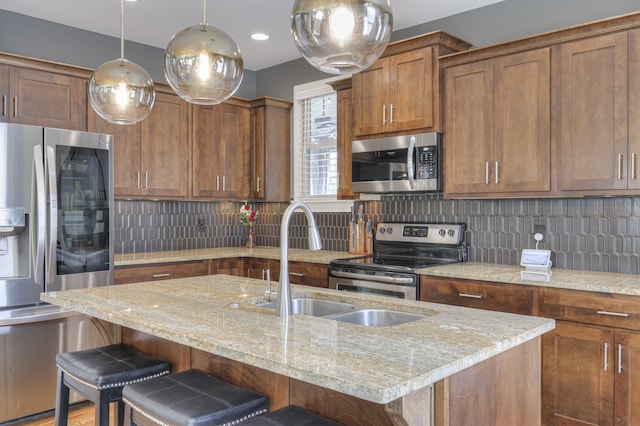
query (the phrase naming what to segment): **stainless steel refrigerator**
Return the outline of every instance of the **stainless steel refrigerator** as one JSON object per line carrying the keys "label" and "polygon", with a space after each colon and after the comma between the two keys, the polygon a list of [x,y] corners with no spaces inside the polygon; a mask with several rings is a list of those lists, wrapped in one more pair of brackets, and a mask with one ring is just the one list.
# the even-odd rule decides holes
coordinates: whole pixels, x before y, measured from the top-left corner
{"label": "stainless steel refrigerator", "polygon": [[50,410],[55,406],[56,382],[55,356],[58,352],[75,351],[108,343],[97,325],[87,317],[40,301],[40,292],[109,285],[113,283],[113,136],[99,134],[5,123],[0,123],[0,423]]}

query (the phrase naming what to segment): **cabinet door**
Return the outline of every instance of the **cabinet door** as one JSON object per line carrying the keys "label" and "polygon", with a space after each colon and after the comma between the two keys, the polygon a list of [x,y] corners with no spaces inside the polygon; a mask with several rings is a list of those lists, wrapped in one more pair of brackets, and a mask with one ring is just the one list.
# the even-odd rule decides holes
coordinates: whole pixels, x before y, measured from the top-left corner
{"label": "cabinet door", "polygon": [[193,168],[192,173],[192,197],[195,198],[211,199],[216,197],[220,183],[220,179],[224,172],[223,167],[224,161],[216,141],[219,139],[220,127],[219,110],[219,106],[210,106],[194,105],[193,110],[193,119],[192,138],[193,142],[192,159]]}
{"label": "cabinet door", "polygon": [[353,192],[351,187],[352,183],[352,172],[351,157],[352,153],[351,146],[353,126],[352,114],[352,89],[346,89],[337,91],[337,97],[338,101],[337,112],[338,116],[337,120],[338,124],[337,145],[338,156],[337,160],[338,176],[338,180],[337,199],[353,199],[358,197]]}
{"label": "cabinet door", "polygon": [[9,66],[5,65],[0,65],[0,122],[9,122],[9,100],[10,96],[9,89],[9,82],[10,78],[9,73]]}
{"label": "cabinet door", "polygon": [[291,284],[298,284],[319,287],[328,288],[328,265],[303,262],[297,262],[289,261],[289,278]]}
{"label": "cabinet door", "polygon": [[[245,259],[244,262],[244,268],[246,272],[244,275],[245,277],[259,279],[266,279],[266,272],[263,278],[263,271],[269,270],[270,266],[268,260],[254,259]],[[270,274],[272,281],[273,279],[273,274]]]}
{"label": "cabinet door", "polygon": [[87,101],[87,80],[76,77],[18,67],[10,67],[10,121],[16,123],[85,131],[87,127],[86,115]]}
{"label": "cabinet door", "polygon": [[560,123],[558,174],[559,190],[586,190],[625,189],[627,185],[626,168],[624,164],[627,148],[627,73],[628,45],[626,32],[588,39],[561,45],[558,50],[559,64],[558,72],[560,109],[558,112]]}
{"label": "cabinet door", "polygon": [[615,386],[615,425],[626,425],[630,426],[640,424],[640,334],[636,333],[616,332],[616,355],[617,357],[615,369],[616,373]]}
{"label": "cabinet door", "polygon": [[235,259],[220,259],[212,261],[211,272],[213,274],[220,274],[236,276],[242,277],[243,273],[244,261],[241,259]]}
{"label": "cabinet door", "polygon": [[445,69],[444,75],[444,101],[445,99],[443,152],[444,158],[444,193],[468,193],[487,192],[493,172],[493,116],[493,98],[494,84],[493,63],[489,60]]}
{"label": "cabinet door", "polygon": [[498,58],[494,60],[495,83],[494,102],[494,129],[495,145],[494,172],[492,177],[496,192],[548,191],[551,189],[550,176],[551,165],[550,158],[550,131],[551,105],[550,52],[548,48]]}
{"label": "cabinet door", "polygon": [[435,84],[435,93],[438,93],[438,80],[433,78],[437,73],[434,69],[434,49],[430,47],[390,57],[390,79],[389,83],[388,118],[392,131],[402,131],[434,127],[435,122],[436,100],[434,96],[434,82]]}
{"label": "cabinet door", "polygon": [[543,335],[543,425],[613,425],[614,353],[614,332],[608,329],[557,321],[555,330]]}
{"label": "cabinet door", "polygon": [[221,183],[222,197],[236,199],[250,197],[250,158],[249,154],[251,143],[250,112],[248,108],[234,105],[220,104],[221,117],[218,149],[224,159],[224,172]]}
{"label": "cabinet door", "polygon": [[188,134],[188,103],[175,95],[164,93],[156,93],[156,100],[152,111],[148,117],[141,122],[141,148],[142,194],[153,197],[159,196],[171,198],[185,198],[188,194],[187,186],[188,182],[188,161],[190,148]]}
{"label": "cabinet door", "polygon": [[354,127],[353,132],[356,137],[371,135],[384,132],[390,111],[388,111],[387,98],[387,89],[390,82],[389,71],[389,62],[388,58],[384,58],[377,61],[369,68],[353,75],[353,99]]}
{"label": "cabinet door", "polygon": [[113,147],[114,151],[114,196],[117,198],[123,198],[136,197],[140,195],[141,181],[140,158],[140,125],[122,125],[112,124],[102,118],[95,112],[91,106],[88,106],[87,123],[88,131],[99,133],[112,134],[114,137]]}
{"label": "cabinet door", "polygon": [[640,30],[634,30],[629,32],[629,67],[628,76],[629,80],[628,95],[628,123],[629,127],[628,132],[628,142],[627,161],[629,172],[627,173],[629,189],[636,189],[640,188],[640,180],[638,164],[640,160]]}
{"label": "cabinet door", "polygon": [[209,261],[195,261],[191,262],[187,262],[168,264],[149,265],[119,268],[115,269],[114,280],[115,284],[121,284],[150,281],[173,279],[207,275],[209,271]]}

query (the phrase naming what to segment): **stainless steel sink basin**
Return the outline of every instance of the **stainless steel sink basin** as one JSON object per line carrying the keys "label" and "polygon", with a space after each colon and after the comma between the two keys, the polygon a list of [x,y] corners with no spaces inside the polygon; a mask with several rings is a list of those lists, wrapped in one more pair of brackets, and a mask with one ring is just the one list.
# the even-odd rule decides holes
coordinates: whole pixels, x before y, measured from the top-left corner
{"label": "stainless steel sink basin", "polygon": [[[356,308],[355,306],[350,304],[339,302],[319,299],[307,298],[294,298],[292,301],[292,313],[314,316],[325,316],[350,311]],[[257,306],[275,309],[276,304],[272,302],[266,302],[255,304]]]}
{"label": "stainless steel sink basin", "polygon": [[356,324],[365,326],[380,327],[397,325],[426,318],[426,316],[417,314],[383,309],[364,309],[332,315],[326,317],[334,320]]}

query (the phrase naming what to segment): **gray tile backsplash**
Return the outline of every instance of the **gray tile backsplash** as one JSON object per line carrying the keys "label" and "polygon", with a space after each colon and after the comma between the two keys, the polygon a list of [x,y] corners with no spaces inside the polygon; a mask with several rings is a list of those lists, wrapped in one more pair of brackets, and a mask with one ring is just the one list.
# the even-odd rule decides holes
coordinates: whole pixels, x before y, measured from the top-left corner
{"label": "gray tile backsplash", "polygon": [[[545,238],[538,248],[552,250],[555,267],[582,270],[638,273],[640,269],[640,197],[568,199],[449,200],[445,200],[439,195],[422,194],[386,196],[379,201],[363,201],[365,216],[374,223],[381,221],[425,222],[463,222],[468,225],[467,238],[470,261],[518,265],[522,248],[535,248],[533,225],[544,225],[546,229]],[[240,224],[238,212],[242,202],[117,201],[115,230],[116,252],[121,253],[232,246],[244,245],[247,229]],[[258,246],[280,246],[280,222],[287,203],[254,203],[260,211],[255,229]],[[315,213],[325,250],[348,251],[348,213]],[[290,248],[307,248],[306,219],[302,213],[296,213],[291,221]],[[198,227],[199,220],[203,220],[203,227]]]}

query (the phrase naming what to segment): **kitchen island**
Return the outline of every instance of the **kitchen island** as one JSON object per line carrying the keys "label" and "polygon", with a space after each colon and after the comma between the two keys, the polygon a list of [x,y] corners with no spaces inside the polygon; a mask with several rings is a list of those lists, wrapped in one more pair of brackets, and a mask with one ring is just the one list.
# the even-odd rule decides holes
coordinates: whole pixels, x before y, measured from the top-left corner
{"label": "kitchen island", "polygon": [[[478,404],[477,397],[488,393],[486,389],[468,387],[481,382],[483,386],[507,384],[506,394],[520,402],[522,407],[502,407],[507,413],[522,413],[516,424],[539,424],[540,394],[539,336],[554,328],[554,320],[427,303],[354,294],[292,285],[293,297],[308,297],[352,303],[358,308],[377,307],[424,315],[423,319],[389,327],[369,327],[305,315],[294,315],[287,319],[275,316],[272,309],[255,305],[264,300],[265,281],[222,275],[200,277],[47,293],[42,295],[42,300],[112,323],[228,360],[259,372],[290,380],[287,395],[283,399],[281,388],[277,398],[272,398],[272,409],[290,402],[304,405],[347,424],[395,424],[430,425],[440,404],[432,391],[434,384],[463,373],[471,404]],[[376,420],[367,419],[367,413],[336,412],[330,406],[338,399],[316,400],[331,393],[353,398],[357,407],[367,406],[380,407],[387,417]],[[501,406],[474,415],[495,416]],[[492,423],[496,418],[487,417],[485,425]],[[315,401],[304,402],[304,395]],[[478,376],[483,380],[469,379]]]}

